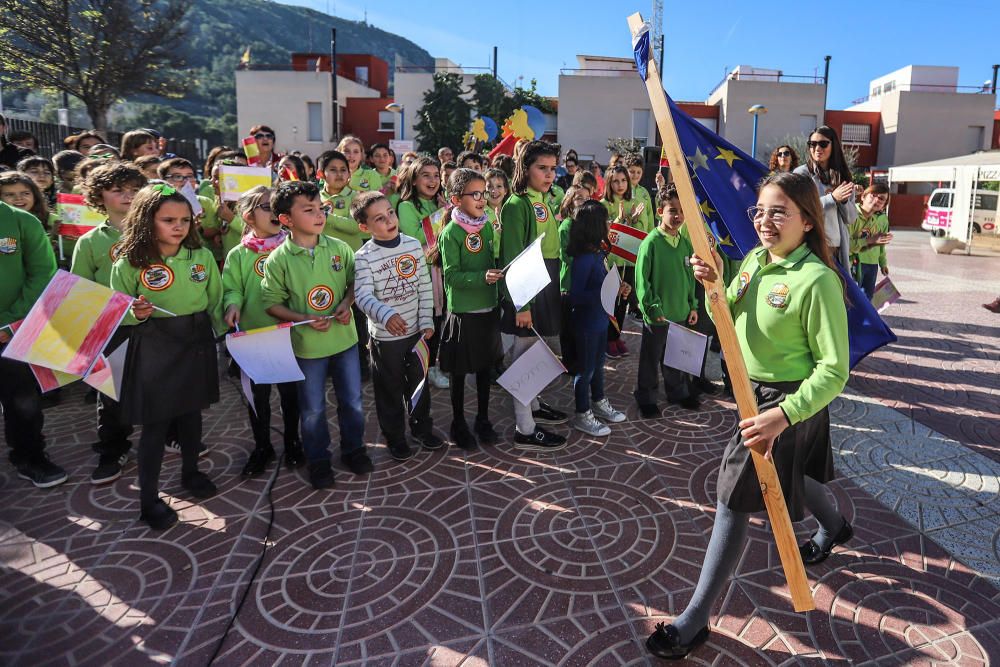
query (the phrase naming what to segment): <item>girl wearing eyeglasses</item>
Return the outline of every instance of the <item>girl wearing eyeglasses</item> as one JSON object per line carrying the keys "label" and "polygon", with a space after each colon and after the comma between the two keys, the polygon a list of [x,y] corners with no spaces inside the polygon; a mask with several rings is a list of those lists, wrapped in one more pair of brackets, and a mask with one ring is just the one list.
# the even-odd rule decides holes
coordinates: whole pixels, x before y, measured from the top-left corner
{"label": "girl wearing eyeglasses", "polygon": [[770,158],[768,167],[770,172],[790,172],[797,168],[799,164],[799,157],[792,147],[787,145],[781,145],[774,149]]}
{"label": "girl wearing eyeglasses", "polygon": [[[792,522],[804,519],[804,507],[817,519],[820,529],[799,547],[806,566],[825,561],[834,546],[848,542],[853,535],[852,527],[827,497],[825,484],[834,477],[828,404],[842,392],[848,377],[849,352],[844,285],[826,241],[822,207],[813,182],[807,176],[791,173],[773,173],[763,182],[756,205],[748,211],[762,245],[747,255],[725,293],[760,413],[741,422],[726,447],[717,479],[718,502],[711,536],[696,589],[686,609],[670,624],[660,623],[645,645],[655,656],[679,659],[708,639],[710,613],[720,594],[726,589],[745,546],[750,515],[765,508],[749,447],[754,447],[773,460]],[[709,287],[722,267],[722,259],[714,252],[715,267],[694,256],[690,258],[695,278]]]}
{"label": "girl wearing eyeglasses", "polygon": [[834,258],[845,268],[850,267],[849,254],[850,238],[848,229],[857,216],[853,181],[837,133],[829,126],[820,126],[812,132],[807,142],[808,162],[794,169],[794,173],[809,176],[814,182],[823,208],[824,230]]}

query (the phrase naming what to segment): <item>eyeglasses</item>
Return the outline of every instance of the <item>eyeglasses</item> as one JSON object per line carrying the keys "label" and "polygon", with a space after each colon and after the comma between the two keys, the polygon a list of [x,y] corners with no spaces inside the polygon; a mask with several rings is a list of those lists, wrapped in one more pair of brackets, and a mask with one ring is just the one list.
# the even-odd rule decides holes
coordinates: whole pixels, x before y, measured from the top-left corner
{"label": "eyeglasses", "polygon": [[777,157],[791,157],[791,151],[779,151],[776,153]]}
{"label": "eyeglasses", "polygon": [[258,140],[267,139],[274,140],[276,134],[269,132],[259,132],[254,134],[254,138]]}
{"label": "eyeglasses", "polygon": [[747,208],[747,214],[750,220],[754,222],[761,221],[766,218],[777,226],[781,226],[785,224],[789,218],[797,214],[788,212],[782,209],[768,208],[755,206]]}
{"label": "eyeglasses", "polygon": [[255,207],[255,210],[261,210],[267,213],[271,213],[272,209],[269,203],[263,203]]}
{"label": "eyeglasses", "polygon": [[165,180],[172,183],[182,183],[185,181],[189,181],[194,182],[198,179],[193,175],[172,174],[164,177],[164,181]]}
{"label": "eyeglasses", "polygon": [[486,195],[486,191],[472,191],[474,192],[463,193],[459,196],[466,197],[471,197],[475,201],[480,201],[484,199]]}
{"label": "eyeglasses", "polygon": [[822,149],[826,149],[831,145],[831,141],[826,139],[818,141],[808,141],[807,145],[809,149],[813,149],[818,147]]}

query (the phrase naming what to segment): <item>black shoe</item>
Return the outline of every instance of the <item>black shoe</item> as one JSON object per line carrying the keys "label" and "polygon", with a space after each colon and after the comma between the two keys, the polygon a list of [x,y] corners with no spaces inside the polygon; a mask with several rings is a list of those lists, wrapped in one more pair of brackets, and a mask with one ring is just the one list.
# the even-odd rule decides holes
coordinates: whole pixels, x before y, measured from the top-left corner
{"label": "black shoe", "polygon": [[647,419],[657,418],[663,415],[659,406],[655,403],[646,403],[648,404],[639,403],[638,405],[641,417]]}
{"label": "black shoe", "polygon": [[402,441],[388,444],[388,449],[391,457],[397,461],[405,461],[411,458],[414,454],[412,449],[404,438]]}
{"label": "black shoe", "polygon": [[140,514],[140,520],[145,522],[154,530],[164,530],[174,525],[178,520],[177,512],[162,500],[158,499],[152,507],[142,510]]}
{"label": "black shoe", "polygon": [[568,420],[568,415],[561,411],[555,409],[543,401],[539,401],[539,410],[532,410],[532,417],[537,424],[554,425],[566,423]]}
{"label": "black shoe", "polygon": [[699,377],[694,380],[694,385],[702,392],[706,394],[713,395],[717,394],[719,391],[719,387],[713,382],[703,377]]}
{"label": "black shoe", "polygon": [[320,490],[332,488],[334,485],[334,474],[328,459],[309,463],[309,476],[310,482],[314,490]]}
{"label": "black shoe", "polygon": [[350,469],[354,474],[359,475],[371,473],[374,469],[373,463],[363,447],[346,454],[342,454],[341,459],[342,463]]}
{"label": "black shoe", "polygon": [[679,405],[683,408],[689,410],[696,410],[700,409],[701,405],[700,401],[697,397],[693,396],[689,396],[679,401]]}
{"label": "black shoe", "polygon": [[43,394],[40,399],[42,410],[60,405],[62,401],[61,388],[58,388]]}
{"label": "black shoe", "polygon": [[109,483],[121,477],[122,473],[122,467],[128,458],[128,449],[123,454],[100,454],[98,465],[92,473],[90,480],[92,485],[97,485]]}
{"label": "black shoe", "polygon": [[545,452],[560,450],[566,446],[566,438],[549,432],[537,427],[532,435],[525,435],[515,430],[514,447],[519,450]]}
{"label": "black shoe", "polygon": [[853,536],[853,529],[850,523],[845,519],[842,527],[830,544],[827,549],[821,549],[812,538],[800,545],[800,554],[804,564],[809,565],[817,564],[822,562],[828,558],[834,546],[838,545],[842,545],[849,541]]}
{"label": "black shoe", "polygon": [[424,449],[431,451],[437,450],[443,447],[445,443],[441,438],[434,434],[432,430],[429,430],[423,433],[412,433],[414,439],[418,441]]}
{"label": "black shoe", "polygon": [[460,421],[453,421],[450,430],[450,436],[454,445],[463,450],[475,450],[478,444],[475,437],[469,428],[464,419]]}
{"label": "black shoe", "polygon": [[182,487],[189,491],[191,495],[198,499],[205,499],[213,497],[217,493],[217,489],[214,483],[204,474],[200,472],[196,472],[187,478],[182,478]]}
{"label": "black shoe", "polygon": [[275,452],[270,446],[266,448],[255,448],[251,453],[242,471],[242,477],[251,477],[263,473],[266,469],[268,465],[275,457]]}
{"label": "black shoe", "polygon": [[67,480],[68,476],[64,469],[50,461],[47,455],[42,453],[29,460],[16,465],[18,476],[29,481],[37,488],[50,488],[61,484]]}
{"label": "black shoe", "polygon": [[663,623],[657,623],[655,632],[646,640],[646,646],[649,652],[658,657],[671,660],[683,659],[695,648],[705,642],[710,634],[707,626],[701,629],[689,643],[685,644],[681,643],[678,631],[674,626]]}
{"label": "black shoe", "polygon": [[499,440],[499,436],[491,423],[488,419],[481,419],[477,416],[474,426],[474,431],[482,445],[493,445]]}
{"label": "black shoe", "polygon": [[85,404],[91,405],[96,404],[97,400],[98,394],[97,390],[93,389],[89,389],[84,395],[83,400]]}
{"label": "black shoe", "polygon": [[301,467],[305,461],[302,445],[300,441],[296,440],[285,445],[284,454],[285,465],[290,468],[294,468]]}

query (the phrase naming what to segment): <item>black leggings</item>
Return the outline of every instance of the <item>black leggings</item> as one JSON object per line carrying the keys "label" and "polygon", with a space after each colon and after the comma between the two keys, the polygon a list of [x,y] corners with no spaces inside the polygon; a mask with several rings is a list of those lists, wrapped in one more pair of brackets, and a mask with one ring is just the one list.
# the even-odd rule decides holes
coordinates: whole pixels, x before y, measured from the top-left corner
{"label": "black leggings", "polygon": [[[488,420],[491,382],[491,369],[485,369],[475,373],[477,394],[477,420]],[[452,373],[450,391],[454,421],[465,421],[464,406],[465,374]]]}
{"label": "black leggings", "polygon": [[182,453],[182,479],[188,478],[197,472],[199,449],[202,433],[202,418],[201,411],[193,411],[162,421],[143,425],[138,448],[137,460],[141,507],[146,508],[152,507],[158,499],[159,477],[167,435],[171,428],[175,428]]}

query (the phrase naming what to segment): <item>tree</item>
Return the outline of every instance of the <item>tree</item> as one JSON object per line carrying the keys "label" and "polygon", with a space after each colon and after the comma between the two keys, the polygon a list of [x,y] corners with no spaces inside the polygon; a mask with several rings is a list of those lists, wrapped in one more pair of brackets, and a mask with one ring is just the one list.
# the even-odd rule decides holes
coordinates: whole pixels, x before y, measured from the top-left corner
{"label": "tree", "polygon": [[478,116],[486,116],[492,118],[499,126],[518,108],[512,96],[506,88],[500,81],[489,74],[480,74],[475,77],[472,87],[472,103]]}
{"label": "tree", "polygon": [[19,85],[64,92],[83,101],[95,129],[107,130],[109,108],[117,101],[131,95],[146,94],[164,97],[179,97],[186,89],[187,79],[179,70],[187,30],[183,20],[193,0],[33,0],[29,8],[20,0],[0,0],[0,69],[18,73]]}
{"label": "tree", "polygon": [[644,143],[638,139],[619,137],[610,137],[606,145],[607,150],[612,153],[616,153],[621,156],[636,154],[641,155],[644,147]]}
{"label": "tree", "polygon": [[423,105],[417,113],[418,121],[415,126],[418,144],[421,151],[434,153],[439,147],[446,146],[457,149],[462,145],[462,137],[469,128],[472,105],[462,96],[465,92],[462,88],[462,75],[455,73],[436,73],[433,78],[434,83],[433,88],[424,94]]}

